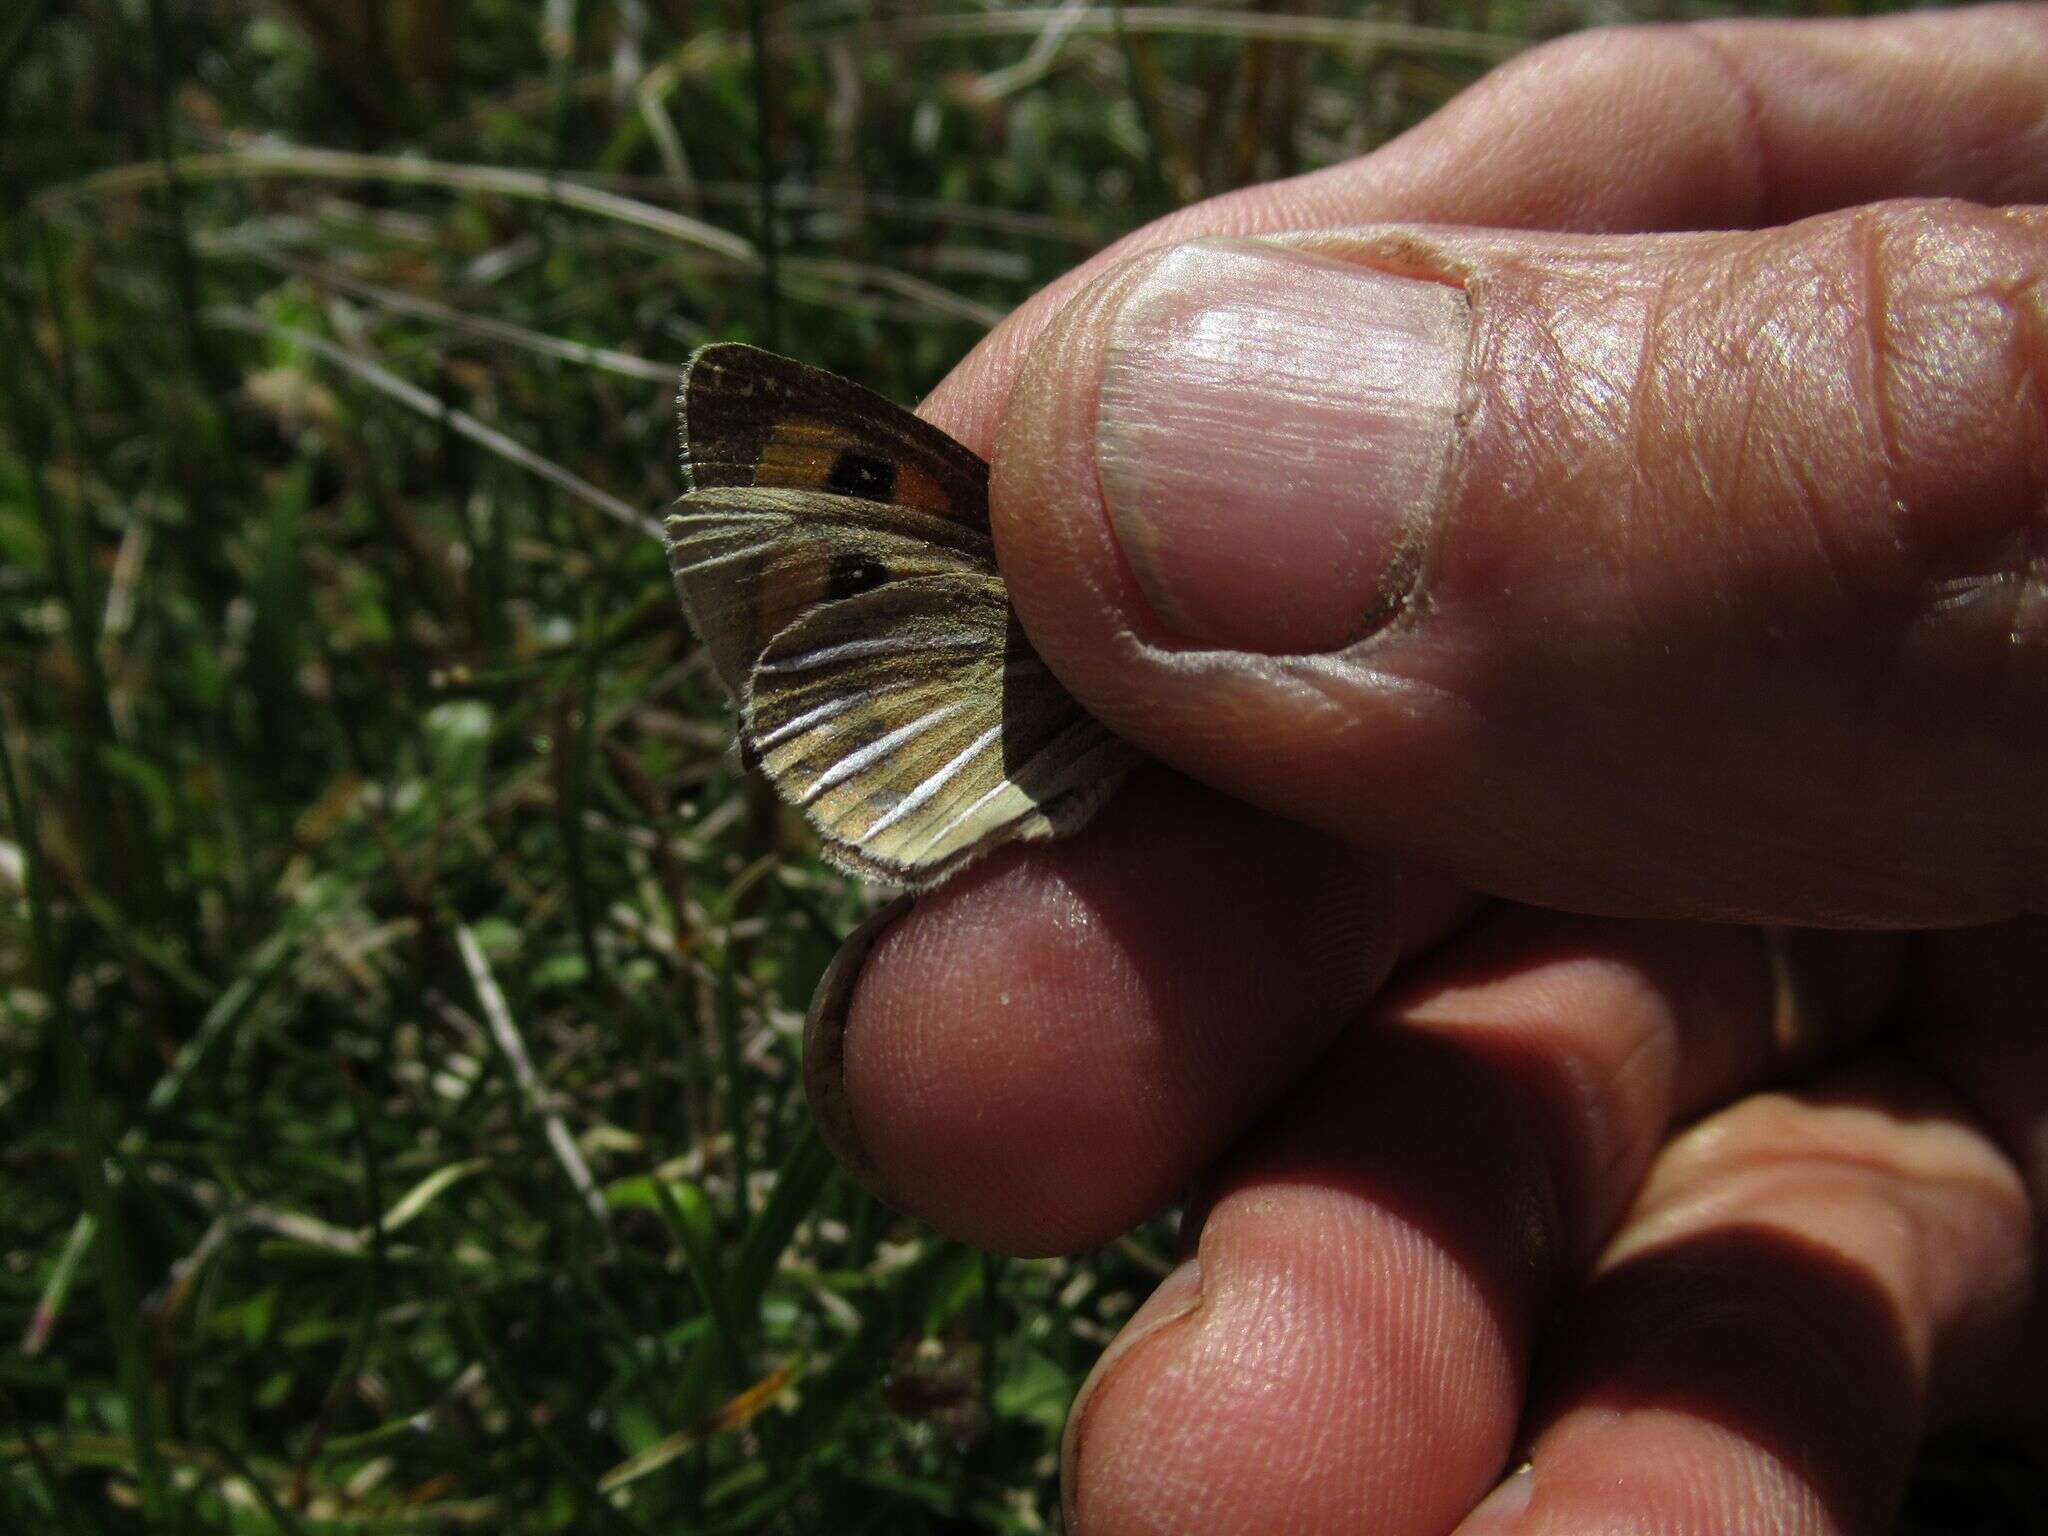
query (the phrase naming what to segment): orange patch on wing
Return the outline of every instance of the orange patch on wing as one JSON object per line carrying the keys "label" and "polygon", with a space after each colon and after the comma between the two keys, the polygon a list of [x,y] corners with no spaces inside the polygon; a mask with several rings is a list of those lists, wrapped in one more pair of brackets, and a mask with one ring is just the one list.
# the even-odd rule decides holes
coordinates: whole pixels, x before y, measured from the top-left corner
{"label": "orange patch on wing", "polygon": [[778,421],[761,454],[756,469],[756,482],[809,489],[824,489],[839,454],[855,442],[850,436],[823,419],[786,417]]}
{"label": "orange patch on wing", "polygon": [[[831,479],[842,455],[849,452],[872,455],[875,445],[823,418],[786,415],[777,421],[755,465],[755,483],[804,489],[837,490]],[[888,461],[893,477],[887,501],[950,518],[962,510],[937,478],[916,462],[898,458]]]}
{"label": "orange patch on wing", "polygon": [[893,500],[897,503],[948,516],[958,510],[936,479],[913,464],[897,464]]}

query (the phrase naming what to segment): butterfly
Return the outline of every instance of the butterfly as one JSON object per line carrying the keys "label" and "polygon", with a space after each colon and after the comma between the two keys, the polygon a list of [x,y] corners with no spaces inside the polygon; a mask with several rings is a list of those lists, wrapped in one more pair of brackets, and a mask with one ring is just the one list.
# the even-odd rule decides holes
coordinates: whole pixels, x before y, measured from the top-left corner
{"label": "butterfly", "polygon": [[1064,691],[1021,631],[997,567],[988,517],[988,463],[935,427],[852,381],[751,346],[718,343],[699,350],[684,368],[679,398],[685,493],[664,526],[670,565],[683,607],[737,711],[740,755],[808,818],[832,863],[867,878],[926,888],[1007,841],[1066,835],[1087,821],[1141,758]]}

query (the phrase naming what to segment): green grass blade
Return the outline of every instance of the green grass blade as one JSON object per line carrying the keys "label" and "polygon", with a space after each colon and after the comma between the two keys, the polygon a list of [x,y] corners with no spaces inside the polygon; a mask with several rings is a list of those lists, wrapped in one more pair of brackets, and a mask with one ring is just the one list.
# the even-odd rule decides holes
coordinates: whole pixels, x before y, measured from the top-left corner
{"label": "green grass blade", "polygon": [[736,1306],[755,1306],[801,1222],[814,1210],[838,1166],[813,1125],[807,1121],[802,1135],[779,1169],[770,1196],[748,1228],[733,1264],[730,1286]]}
{"label": "green grass blade", "polygon": [[107,1174],[100,1105],[80,1028],[66,1004],[68,981],[58,958],[40,845],[17,777],[5,727],[0,725],[0,765],[9,813],[23,847],[33,952],[51,1010],[45,1027],[52,1032],[72,1141],[72,1159],[84,1209],[99,1234],[94,1248],[101,1298],[128,1415],[129,1438],[144,1510],[157,1530],[171,1529],[175,1509],[159,1453],[157,1412],[142,1327],[139,1292],[132,1269],[124,1219]]}
{"label": "green grass blade", "polygon": [[750,1343],[752,1331],[733,1303],[731,1286],[720,1261],[715,1219],[709,1199],[693,1184],[656,1178],[654,1185],[655,1195],[683,1254],[685,1265],[703,1307],[713,1322],[713,1339],[722,1356],[730,1385],[736,1390],[747,1385],[750,1375]]}

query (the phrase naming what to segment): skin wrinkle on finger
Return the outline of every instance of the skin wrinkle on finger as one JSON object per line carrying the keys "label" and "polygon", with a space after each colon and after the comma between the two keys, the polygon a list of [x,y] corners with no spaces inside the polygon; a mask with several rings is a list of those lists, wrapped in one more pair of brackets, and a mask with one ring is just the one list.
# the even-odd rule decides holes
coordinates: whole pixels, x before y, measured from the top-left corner
{"label": "skin wrinkle on finger", "polygon": [[[1852,221],[1852,240],[1865,289],[1860,306],[1870,329],[1870,408],[1879,425],[1884,469],[1908,520],[1900,533],[1915,556],[1909,567],[1914,578],[1951,587],[1958,578],[2027,579],[2023,552],[2035,543],[2048,510],[2048,411],[2038,397],[2044,374],[2038,297],[2048,284],[2048,210],[1988,210],[1955,203],[1931,206],[1936,217],[1904,220],[1881,208]],[[1965,473],[1931,484],[1927,466],[1957,466]],[[1989,464],[1976,461],[1986,444],[1995,450]]]}
{"label": "skin wrinkle on finger", "polygon": [[1679,46],[1695,48],[1726,80],[1734,128],[1731,136],[1743,146],[1738,157],[1754,187],[1755,205],[1750,217],[1742,221],[1745,226],[1782,222],[1783,218],[1773,214],[1780,201],[1774,169],[1776,158],[1766,125],[1768,113],[1763,91],[1751,72],[1751,52],[1740,45],[1741,34],[1733,28],[1708,25],[1692,29],[1678,28],[1668,34]]}
{"label": "skin wrinkle on finger", "polygon": [[[1626,1228],[1602,1257],[1601,1270],[1615,1269],[1698,1229],[1747,1223],[1801,1230],[1855,1266],[1888,1275],[1898,1297],[1899,1339],[1921,1396],[1931,1391],[1937,1329],[1959,1313],[1959,1299],[1991,1274],[2010,1301],[2028,1267],[2012,1236],[2028,1231],[2024,1191],[2010,1161],[1956,1104],[1925,1080],[1871,1067],[1824,1093],[1757,1095],[1670,1143]],[[1815,1207],[1860,1211],[1862,1218],[1824,1236],[1802,1220]],[[1998,1253],[2001,1262],[1961,1265],[1956,1256]]]}
{"label": "skin wrinkle on finger", "polygon": [[[1890,937],[1813,933],[1769,943],[1750,930],[1584,920],[1507,908],[1434,963],[1425,962],[1382,998],[1375,1013],[1466,1051],[1521,1099],[1553,1177],[1563,1253],[1576,1262],[1604,1240],[1670,1128],[1769,1078],[1807,1063],[1865,1034],[1883,1013],[1899,976],[1903,945]],[[1490,960],[1475,966],[1470,949],[1483,949]]]}
{"label": "skin wrinkle on finger", "polygon": [[[1275,1145],[1214,1208],[1201,1235],[1202,1306],[1188,1318],[1145,1340],[1096,1386],[1086,1403],[1071,1492],[1081,1532],[1204,1531],[1218,1535],[1279,1529],[1441,1530],[1497,1463],[1512,1430],[1518,1303],[1493,1280],[1541,1227],[1539,1181],[1510,1178],[1522,1192],[1500,1207],[1502,1168],[1516,1168],[1508,1137],[1446,1146],[1442,1116],[1431,1134],[1416,1092],[1452,1063],[1418,1056],[1374,1083],[1348,1069],[1329,1069],[1309,1092],[1327,1110]],[[1336,1124],[1339,1097],[1390,1164],[1359,1155]],[[1447,1181],[1470,1197],[1441,1208],[1401,1193],[1419,1180]],[[1361,1424],[1400,1426],[1393,1442],[1357,1433]],[[1445,1264],[1446,1244],[1473,1261]]]}
{"label": "skin wrinkle on finger", "polygon": [[[1581,1256],[1604,1235],[1679,1104],[1683,1036],[1718,1044],[1718,1032],[1686,1027],[1697,1011],[1673,1006],[1674,974],[1656,974],[1654,934],[1648,931],[1560,946],[1551,920],[1512,912],[1493,923],[1483,942],[1501,951],[1495,965],[1468,980],[1442,979],[1431,966],[1384,1000],[1379,1011],[1400,1025],[1454,1045],[1514,1090],[1549,1174],[1560,1251]],[[1447,963],[1453,978],[1471,963],[1454,956]],[[1761,1011],[1761,990],[1750,977],[1755,1009]],[[1646,949],[1632,953],[1631,940],[1652,940]]]}
{"label": "skin wrinkle on finger", "polygon": [[[2041,84],[2048,61],[2048,34],[2036,7],[2010,7],[1986,20],[1982,33],[1945,68],[1932,64],[1928,50],[1944,43],[1942,20],[1924,15],[1905,25],[1860,33],[1822,23],[1799,23],[1796,40],[1767,22],[1737,19],[1672,30],[1674,41],[1690,44],[1718,61],[1748,130],[1758,198],[1752,225],[1783,223],[1834,207],[1904,195],[1958,193],[1985,202],[2028,201],[2043,196],[2028,167],[2048,154],[2048,101]],[[1854,180],[1845,179],[1842,165],[1818,166],[1808,147],[1827,137],[1884,134],[1887,155],[1862,157]],[[1872,101],[1882,93],[1888,112],[1873,125]]]}
{"label": "skin wrinkle on finger", "polygon": [[[1630,1198],[1670,1118],[1764,1074],[1776,1045],[1771,967],[1755,935],[1508,912],[1463,934],[1387,995],[1230,1165],[1199,1233],[1200,1301],[1093,1376],[1072,1434],[1071,1490],[1086,1533],[1354,1528],[1434,1534],[1475,1502],[1506,1456],[1521,1400],[1521,1366],[1556,1283],[1599,1244]],[[1869,940],[1833,937],[1799,954],[1803,998],[1859,1011],[1800,1035],[1810,1050],[1824,1029],[1840,1038],[1871,1019]]]}
{"label": "skin wrinkle on finger", "polygon": [[2010,1345],[2028,1289],[2026,1200],[2011,1163],[1937,1090],[1908,1072],[1873,1067],[1835,1080],[1820,1093],[1757,1096],[1674,1141],[1550,1347],[1531,1439],[1535,1493],[1517,1536],[1625,1527],[1654,1536],[1758,1531],[1823,1536],[1886,1528],[1915,1443],[1930,1427],[1978,1399]]}

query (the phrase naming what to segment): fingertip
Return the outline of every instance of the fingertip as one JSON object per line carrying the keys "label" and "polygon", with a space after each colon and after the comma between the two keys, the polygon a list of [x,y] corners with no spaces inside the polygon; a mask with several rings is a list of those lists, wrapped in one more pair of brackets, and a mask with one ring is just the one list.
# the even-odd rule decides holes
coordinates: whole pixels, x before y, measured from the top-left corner
{"label": "fingertip", "polygon": [[876,942],[845,1002],[837,1085],[812,1092],[846,1119],[841,1132],[893,1203],[970,1242],[1015,1253],[1064,1252],[1106,1239],[1160,1208],[1358,1012],[1384,975],[1401,936],[1397,874],[1386,864],[1154,770],[1141,776],[1077,838],[1000,853],[920,901]]}
{"label": "fingertip", "polygon": [[1141,1310],[1132,1342],[1119,1339],[1075,1409],[1064,1470],[1071,1529],[1097,1536],[1201,1530],[1211,1536],[1359,1527],[1418,1535],[1447,1529],[1498,1470],[1515,1427],[1517,1330],[1476,1275],[1460,1265],[1423,1221],[1342,1180],[1325,1181],[1326,1163],[1237,1185],[1209,1213],[1195,1262],[1199,1279],[1154,1315]]}
{"label": "fingertip", "polygon": [[906,894],[886,903],[849,934],[829,963],[816,988],[806,1016],[802,1061],[807,1101],[822,1138],[847,1171],[872,1192],[886,1198],[886,1191],[867,1153],[847,1100],[845,1085],[845,1038],[854,997],[869,957],[891,927],[912,908],[913,900]]}

